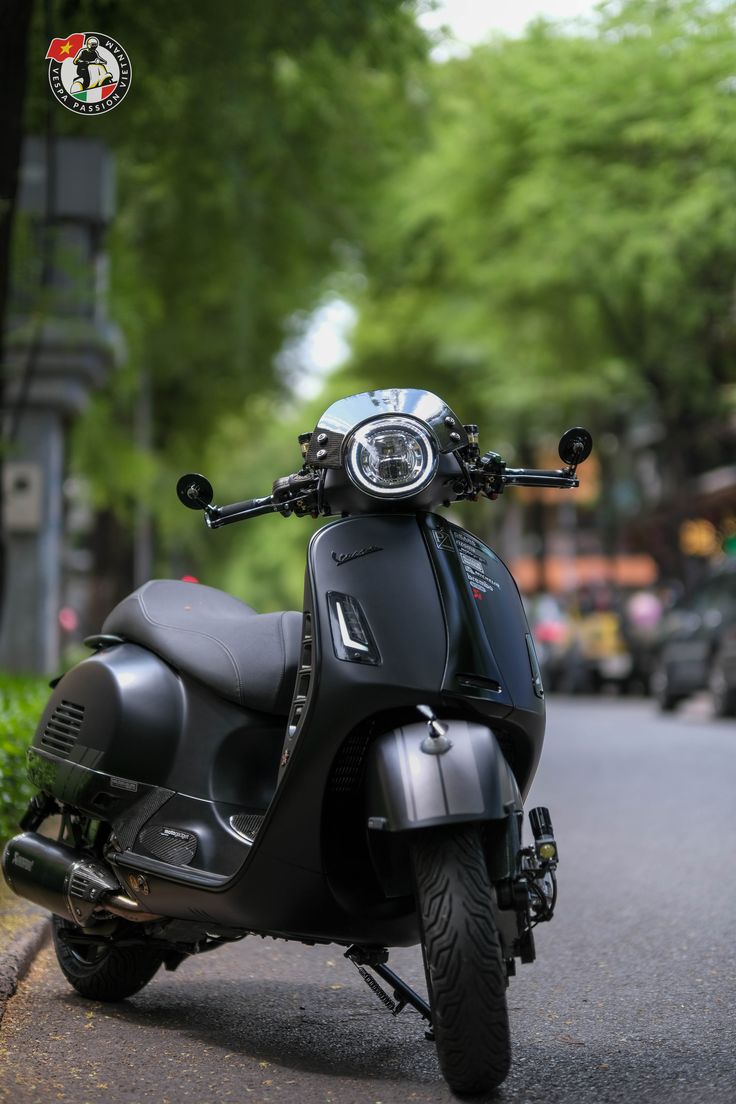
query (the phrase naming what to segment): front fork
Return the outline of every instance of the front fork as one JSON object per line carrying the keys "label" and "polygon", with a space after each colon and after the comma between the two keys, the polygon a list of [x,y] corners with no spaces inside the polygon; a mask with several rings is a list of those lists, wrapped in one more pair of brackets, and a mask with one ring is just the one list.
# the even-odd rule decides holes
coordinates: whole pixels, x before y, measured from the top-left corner
{"label": "front fork", "polygon": [[556,868],[558,861],[558,850],[548,808],[536,807],[528,813],[534,839],[533,846],[521,847],[521,814],[511,814],[515,861],[513,873],[508,877],[496,883],[496,896],[499,913],[499,925],[505,943],[507,974],[512,977],[516,971],[515,959],[519,958],[523,964],[535,959],[533,929],[538,923],[552,920],[557,898]]}

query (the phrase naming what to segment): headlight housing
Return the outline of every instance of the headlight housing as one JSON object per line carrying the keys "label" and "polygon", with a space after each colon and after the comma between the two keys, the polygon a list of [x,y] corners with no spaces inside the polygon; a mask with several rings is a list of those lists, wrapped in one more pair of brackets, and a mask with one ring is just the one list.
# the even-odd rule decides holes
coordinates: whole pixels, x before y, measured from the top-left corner
{"label": "headlight housing", "polygon": [[372,419],[356,429],[348,440],[345,455],[345,468],[350,479],[359,489],[374,497],[400,499],[414,495],[426,487],[435,474],[438,456],[433,434],[419,421],[408,417],[389,416]]}

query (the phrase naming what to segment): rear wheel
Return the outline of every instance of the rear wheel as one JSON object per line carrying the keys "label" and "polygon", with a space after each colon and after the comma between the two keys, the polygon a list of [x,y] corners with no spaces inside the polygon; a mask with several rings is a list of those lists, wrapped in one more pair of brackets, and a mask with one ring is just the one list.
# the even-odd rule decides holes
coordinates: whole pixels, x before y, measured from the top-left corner
{"label": "rear wheel", "polygon": [[[77,924],[58,916],[52,916],[52,933],[55,952],[62,973],[79,994],[89,999],[111,1002],[123,1000],[139,991],[151,980],[164,960],[160,950],[141,945],[120,947],[113,944],[66,942],[64,935],[80,935],[83,931]],[[88,853],[101,861],[102,848],[109,831],[109,826],[89,818],[69,813],[62,818],[58,839]],[[136,937],[140,935],[137,925],[123,920],[117,923],[116,934],[127,932]]]}
{"label": "rear wheel", "polygon": [[84,997],[95,1000],[111,1002],[123,1000],[139,991],[150,981],[162,963],[163,957],[159,950],[143,946],[116,947],[97,944],[77,944],[64,942],[64,933],[76,934],[82,932],[78,926],[58,916],[53,916],[53,938],[57,959],[62,972],[71,985]]}
{"label": "rear wheel", "polygon": [[492,909],[492,892],[478,830],[470,825],[418,834],[412,844],[416,890],[439,1064],[450,1087],[455,1093],[472,1094],[487,1092],[502,1083],[509,1071],[511,1059],[510,1037],[506,997],[506,974],[500,940]]}

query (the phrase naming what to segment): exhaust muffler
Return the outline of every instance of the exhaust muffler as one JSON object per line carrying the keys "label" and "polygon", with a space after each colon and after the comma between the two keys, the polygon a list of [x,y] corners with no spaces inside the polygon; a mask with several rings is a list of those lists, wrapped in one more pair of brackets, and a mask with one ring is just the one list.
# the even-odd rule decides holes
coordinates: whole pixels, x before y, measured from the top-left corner
{"label": "exhaust muffler", "polygon": [[80,926],[87,926],[98,907],[134,919],[154,919],[148,914],[141,914],[137,903],[122,896],[120,883],[111,870],[99,861],[60,842],[49,839],[34,832],[26,832],[9,840],[3,852],[2,865],[4,876],[11,889],[17,894]]}

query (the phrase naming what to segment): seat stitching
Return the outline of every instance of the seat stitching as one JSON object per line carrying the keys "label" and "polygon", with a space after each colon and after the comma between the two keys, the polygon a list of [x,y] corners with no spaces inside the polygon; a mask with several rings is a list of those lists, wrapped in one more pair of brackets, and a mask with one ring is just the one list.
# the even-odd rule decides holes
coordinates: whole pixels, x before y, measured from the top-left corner
{"label": "seat stitching", "polygon": [[152,625],[201,636],[212,641],[221,647],[232,663],[238,695],[239,702],[244,705],[243,689],[236,661],[228,647],[219,639],[199,630],[186,628],[169,624],[155,618],[148,613],[144,604],[141,591],[136,596],[144,616]]}

